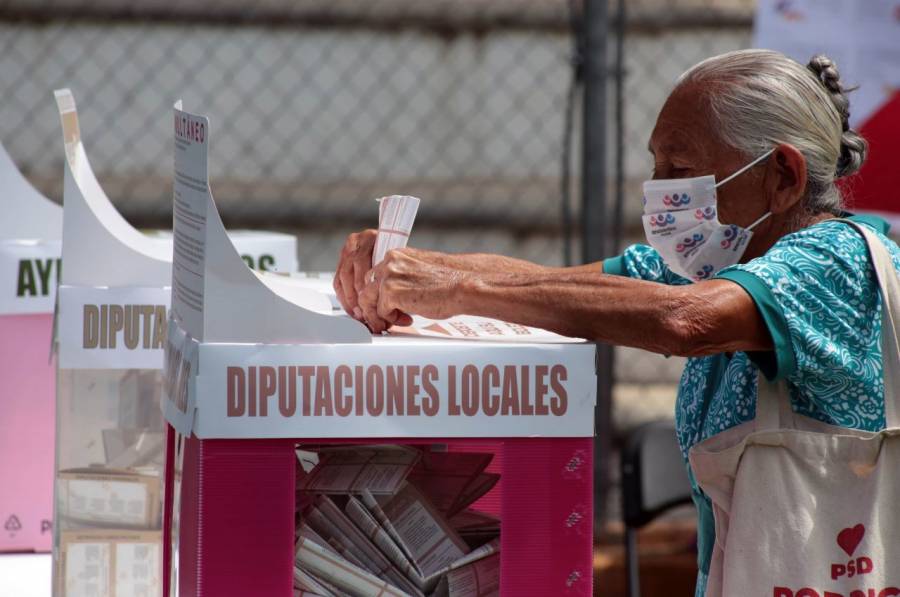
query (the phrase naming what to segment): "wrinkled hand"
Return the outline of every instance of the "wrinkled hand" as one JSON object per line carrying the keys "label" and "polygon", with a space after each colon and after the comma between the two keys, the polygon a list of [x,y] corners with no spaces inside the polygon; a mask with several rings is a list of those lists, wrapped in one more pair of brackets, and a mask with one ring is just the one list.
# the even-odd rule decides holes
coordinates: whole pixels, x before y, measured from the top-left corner
{"label": "wrinkled hand", "polygon": [[389,252],[381,263],[366,278],[366,285],[358,296],[358,303],[366,323],[374,333],[380,333],[394,325],[411,325],[411,313],[433,319],[444,319],[460,313],[461,306],[459,289],[461,282],[472,274],[444,266],[424,258],[429,254],[413,249],[397,249]]}
{"label": "wrinkled hand", "polygon": [[333,284],[338,299],[345,311],[358,320],[363,321],[363,314],[358,305],[358,295],[366,285],[365,276],[371,269],[371,262],[378,230],[369,229],[349,235],[341,251]]}

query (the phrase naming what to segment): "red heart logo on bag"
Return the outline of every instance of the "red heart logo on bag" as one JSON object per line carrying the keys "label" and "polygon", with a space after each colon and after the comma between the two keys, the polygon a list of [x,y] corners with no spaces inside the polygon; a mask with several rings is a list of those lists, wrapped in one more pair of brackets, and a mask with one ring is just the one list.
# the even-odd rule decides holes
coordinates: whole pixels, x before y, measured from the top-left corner
{"label": "red heart logo on bag", "polygon": [[837,536],[837,544],[847,553],[849,557],[852,557],[855,550],[861,541],[865,533],[865,528],[861,523],[851,528],[844,528]]}

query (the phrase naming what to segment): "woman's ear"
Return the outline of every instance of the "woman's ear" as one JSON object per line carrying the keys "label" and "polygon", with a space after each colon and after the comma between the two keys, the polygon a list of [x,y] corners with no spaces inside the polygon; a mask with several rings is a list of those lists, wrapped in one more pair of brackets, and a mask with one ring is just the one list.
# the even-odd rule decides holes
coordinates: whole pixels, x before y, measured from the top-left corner
{"label": "woman's ear", "polygon": [[807,174],[806,160],[802,153],[795,147],[789,144],[779,144],[775,149],[766,164],[767,166],[764,182],[767,194],[770,198],[770,204],[769,209],[775,214],[785,213],[795,206],[804,196],[806,192]]}

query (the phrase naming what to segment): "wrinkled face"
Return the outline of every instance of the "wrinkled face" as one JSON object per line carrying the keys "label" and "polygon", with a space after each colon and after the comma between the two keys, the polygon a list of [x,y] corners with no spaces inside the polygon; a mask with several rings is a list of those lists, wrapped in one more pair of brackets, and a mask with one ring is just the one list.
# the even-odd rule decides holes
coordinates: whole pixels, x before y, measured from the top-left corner
{"label": "wrinkled face", "polygon": [[[718,182],[746,165],[758,156],[746,156],[720,141],[714,130],[711,115],[696,85],[682,85],[672,93],[661,110],[649,142],[649,150],[653,155],[655,163],[653,178],[687,178],[713,174]],[[719,220],[726,224],[734,224],[746,227],[768,211],[768,203],[763,190],[764,162],[717,188],[717,196]]]}

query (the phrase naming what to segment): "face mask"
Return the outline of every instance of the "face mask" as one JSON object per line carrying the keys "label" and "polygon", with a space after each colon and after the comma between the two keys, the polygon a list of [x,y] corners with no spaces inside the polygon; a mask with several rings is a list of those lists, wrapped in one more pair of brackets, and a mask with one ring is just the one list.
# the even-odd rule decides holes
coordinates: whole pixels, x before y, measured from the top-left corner
{"label": "face mask", "polygon": [[643,224],[648,242],[661,256],[669,268],[677,274],[694,281],[707,280],[724,268],[739,262],[753,234],[753,228],[770,216],[770,211],[746,228],[723,224],[718,220],[716,188],[738,176],[771,155],[773,148],[717,184],[713,175],[692,178],[651,180],[644,182],[644,209]]}

